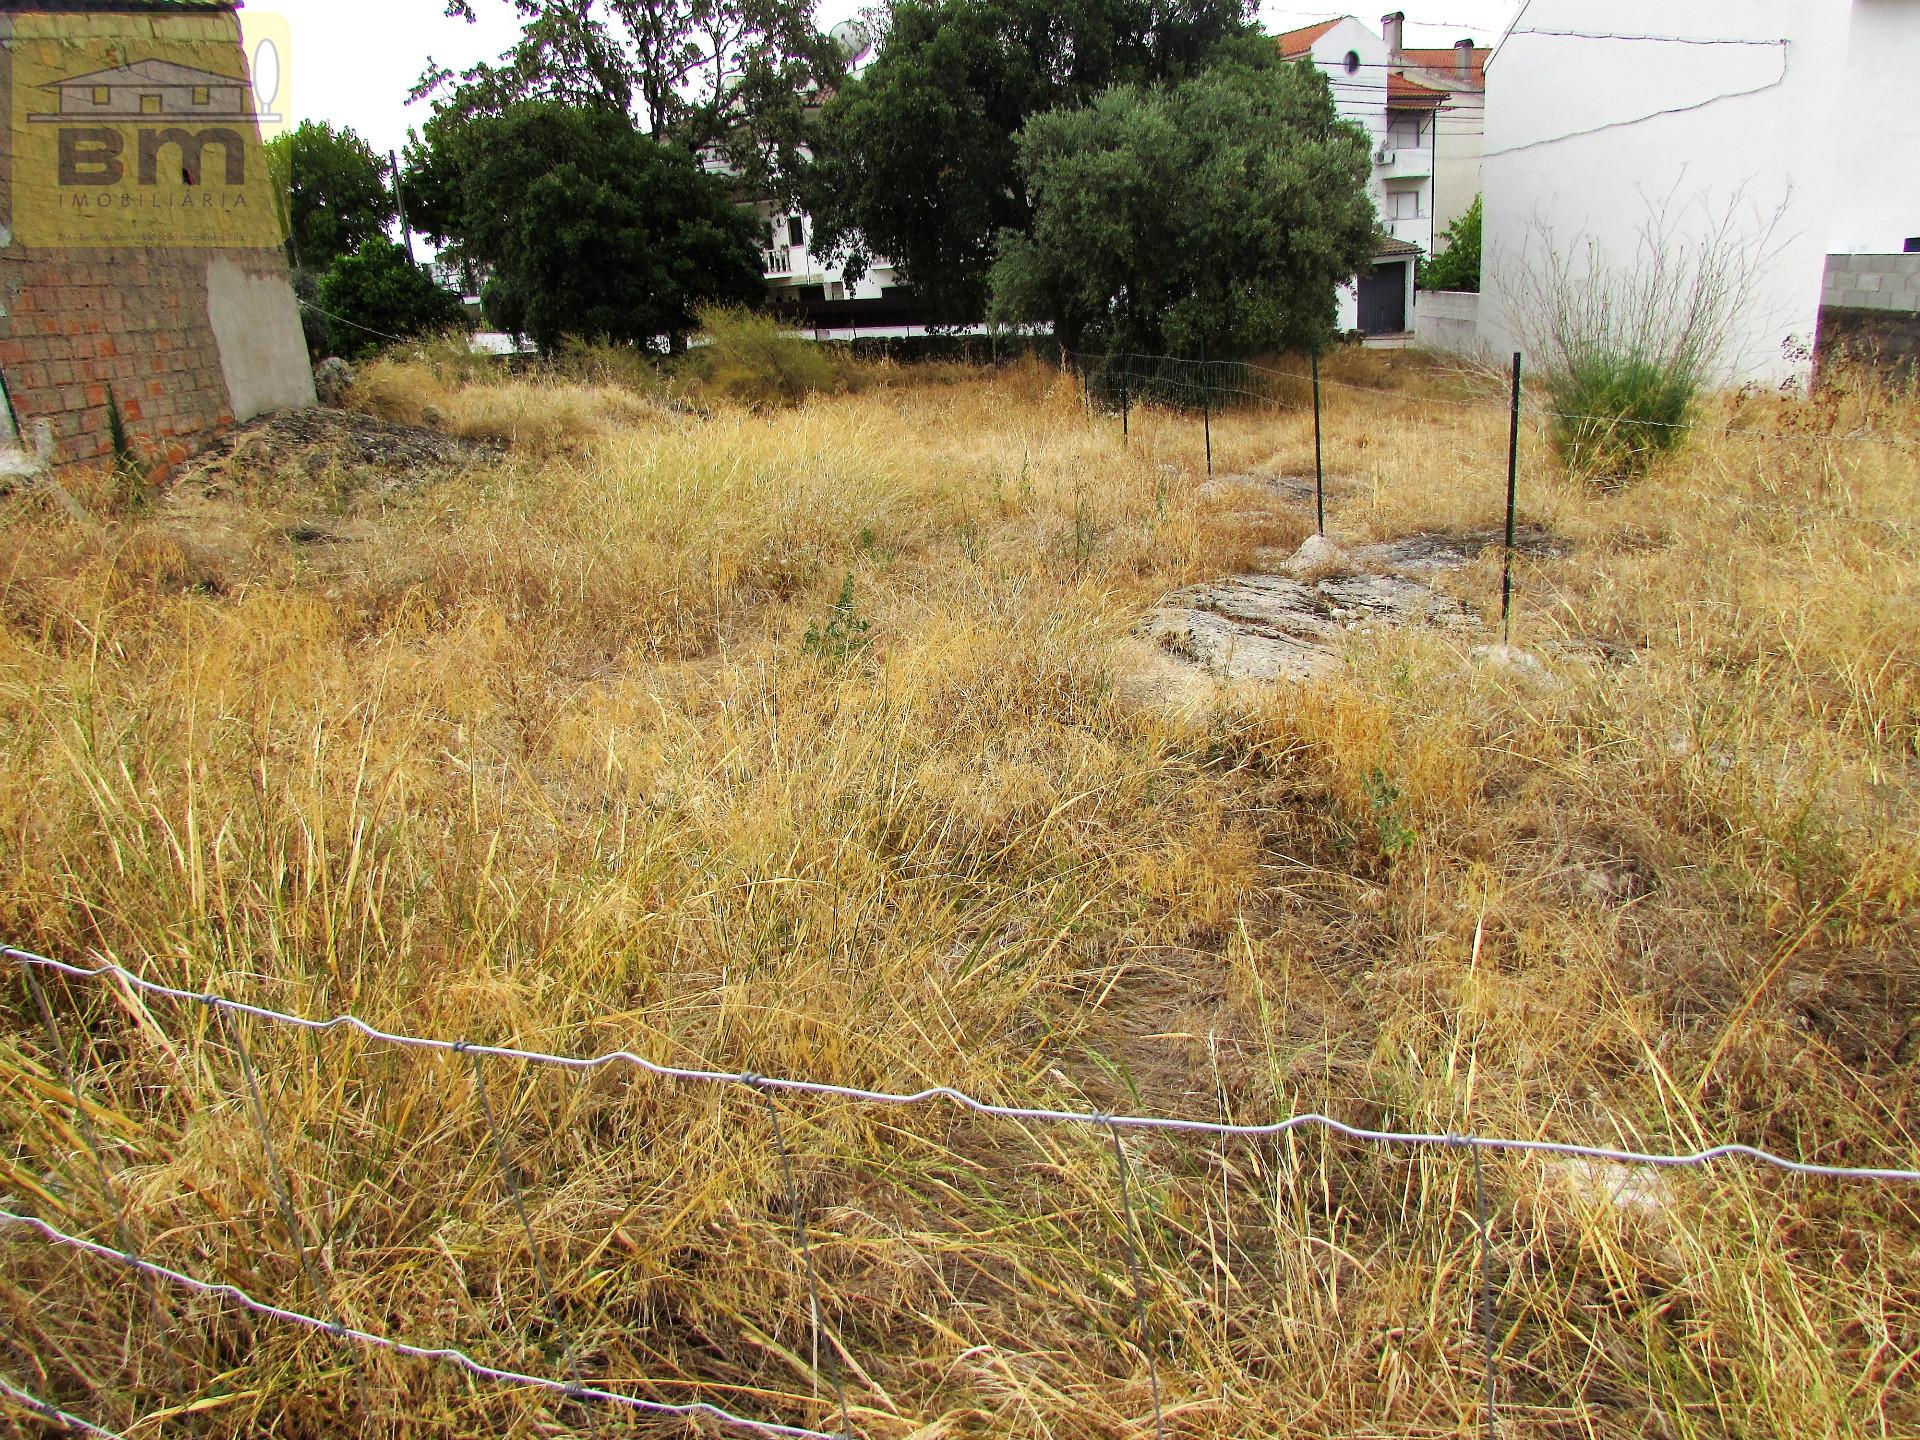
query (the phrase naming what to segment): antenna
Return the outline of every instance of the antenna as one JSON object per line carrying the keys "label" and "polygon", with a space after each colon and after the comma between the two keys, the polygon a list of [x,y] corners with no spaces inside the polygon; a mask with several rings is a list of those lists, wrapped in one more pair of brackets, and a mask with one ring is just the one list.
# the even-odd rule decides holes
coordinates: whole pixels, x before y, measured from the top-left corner
{"label": "antenna", "polygon": [[850,19],[834,26],[829,32],[829,37],[841,50],[849,67],[856,64],[869,54],[874,44],[874,36],[869,26],[860,20]]}

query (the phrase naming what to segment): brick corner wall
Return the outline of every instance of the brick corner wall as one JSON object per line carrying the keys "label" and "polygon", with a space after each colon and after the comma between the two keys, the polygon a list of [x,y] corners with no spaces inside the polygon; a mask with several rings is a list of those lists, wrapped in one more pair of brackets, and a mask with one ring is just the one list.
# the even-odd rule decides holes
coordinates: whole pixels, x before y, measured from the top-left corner
{"label": "brick corner wall", "polygon": [[[210,307],[210,274],[217,259],[287,287],[287,304],[266,322],[280,362],[300,369],[294,379],[283,374],[275,391],[281,404],[312,403],[286,259],[281,249],[214,235],[194,244],[24,244],[17,238],[22,218],[41,222],[72,195],[54,191],[39,170],[32,185],[15,151],[22,138],[14,101],[18,17],[0,17],[9,44],[0,51],[0,370],[24,432],[38,419],[51,422],[57,467],[95,465],[112,457],[110,407],[116,404],[136,457],[154,470],[178,464],[235,422],[233,393]],[[240,65],[238,20],[229,14],[193,17],[189,31],[168,33],[166,26],[190,23],[150,13],[111,17],[137,37],[152,36],[219,64]],[[264,165],[255,130],[246,163]]]}

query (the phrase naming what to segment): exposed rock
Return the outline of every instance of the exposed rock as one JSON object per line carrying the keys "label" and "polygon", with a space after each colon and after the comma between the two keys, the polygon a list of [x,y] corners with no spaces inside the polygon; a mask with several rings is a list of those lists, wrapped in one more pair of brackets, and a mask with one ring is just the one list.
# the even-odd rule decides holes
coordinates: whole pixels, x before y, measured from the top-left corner
{"label": "exposed rock", "polygon": [[[1497,529],[1455,533],[1421,533],[1361,548],[1354,552],[1356,562],[1365,567],[1422,575],[1467,568],[1487,551],[1504,547],[1505,533]],[[1515,534],[1515,553],[1533,558],[1559,558],[1570,552],[1571,546],[1564,540],[1536,527],[1520,527]]]}
{"label": "exposed rock", "polygon": [[314,379],[316,394],[320,404],[332,408],[339,408],[344,405],[355,379],[355,372],[347,362],[337,357],[330,357],[320,362],[314,369]]}
{"label": "exposed rock", "polygon": [[1307,538],[1288,561],[1285,568],[1288,575],[1299,580],[1316,580],[1352,574],[1355,567],[1350,557],[1339,547],[1322,535],[1315,535]]}
{"label": "exposed rock", "polygon": [[1472,652],[1472,659],[1496,668],[1535,678],[1547,678],[1547,672],[1539,657],[1526,650],[1507,644],[1476,646]]}
{"label": "exposed rock", "polygon": [[1545,1173],[1562,1178],[1577,1202],[1590,1207],[1605,1206],[1651,1218],[1660,1215],[1671,1201],[1668,1176],[1651,1168],[1630,1166],[1617,1162],[1576,1156],[1547,1158],[1544,1163]]}
{"label": "exposed rock", "polygon": [[1379,626],[1424,625],[1463,631],[1477,621],[1466,607],[1413,580],[1391,575],[1340,576],[1311,582],[1273,575],[1243,575],[1178,591],[1148,617],[1143,630],[1168,649],[1228,680],[1312,679],[1339,667],[1338,644],[1345,633]]}

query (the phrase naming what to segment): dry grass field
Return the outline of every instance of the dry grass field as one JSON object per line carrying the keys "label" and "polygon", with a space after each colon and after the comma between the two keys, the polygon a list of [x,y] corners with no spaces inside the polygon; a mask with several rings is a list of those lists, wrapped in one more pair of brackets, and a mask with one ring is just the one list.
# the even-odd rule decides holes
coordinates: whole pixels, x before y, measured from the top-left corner
{"label": "dry grass field", "polygon": [[[1303,539],[1311,517],[1253,485],[1205,481],[1198,424],[1167,412],[1091,416],[1073,379],[1031,362],[995,372],[868,370],[854,391],[776,410],[685,403],[605,373],[488,380],[420,360],[375,366],[356,405],[490,443],[434,473],[239,461],[92,530],[30,495],[0,501],[0,941],[317,1017],[345,1011],[411,1033],[907,1090],[944,1082],[1000,1102],[1264,1122],[1307,1109],[1370,1125],[1683,1149],[1736,1140],[1831,1164],[1914,1166],[1920,1033],[1920,407],[1908,396],[1728,399],[1645,484],[1608,494],[1562,475],[1530,426],[1522,451],[1522,515],[1569,547],[1520,564],[1514,642],[1543,657],[1540,672],[1473,659],[1482,635],[1354,635],[1344,677],[1312,687],[1172,687],[1133,629],[1159,596]],[[1108,1132],[791,1096],[776,1103],[821,1291],[818,1342],[768,1103],[751,1090],[487,1063],[487,1097],[520,1176],[540,1265],[522,1235],[469,1062],[236,1021],[99,982],[45,982],[80,1076],[82,1126],[28,991],[10,969],[0,990],[0,1191],[6,1206],[119,1245],[85,1130],[100,1137],[141,1254],[316,1314],[515,1368],[837,1432],[836,1379],[859,1436],[1151,1437],[1155,1404],[1135,1307],[1145,1305],[1168,1433],[1179,1437],[1475,1435],[1484,1422],[1474,1166],[1457,1151],[1380,1149],[1305,1130],[1272,1142],[1130,1134],[1124,1151],[1143,1274],[1136,1288]],[[1798,1178],[1741,1161],[1650,1175],[1497,1154],[1484,1159],[1501,1436],[1891,1437],[1920,1435],[1920,1189]],[[129,1436],[395,1437],[689,1432],[351,1347],[12,1233],[0,1238],[0,1376]],[[1406,356],[1349,355],[1329,374],[1329,531],[1343,543],[1500,523],[1507,433],[1498,388]],[[1217,419],[1219,474],[1312,474],[1312,426],[1299,411],[1248,406]],[[244,1042],[307,1249],[296,1257],[246,1096]],[[1496,558],[1442,582],[1486,615],[1499,608]]]}

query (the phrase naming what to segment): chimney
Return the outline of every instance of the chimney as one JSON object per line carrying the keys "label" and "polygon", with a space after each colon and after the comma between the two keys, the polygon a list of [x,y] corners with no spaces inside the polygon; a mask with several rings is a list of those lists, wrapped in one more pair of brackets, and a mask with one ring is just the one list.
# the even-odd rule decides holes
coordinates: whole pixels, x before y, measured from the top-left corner
{"label": "chimney", "polygon": [[1457,41],[1454,47],[1456,54],[1456,70],[1459,80],[1467,81],[1472,78],[1472,64],[1475,45],[1473,40],[1469,38]]}
{"label": "chimney", "polygon": [[1383,36],[1390,55],[1397,57],[1402,48],[1404,19],[1404,12],[1397,11],[1386,15],[1382,19]]}

